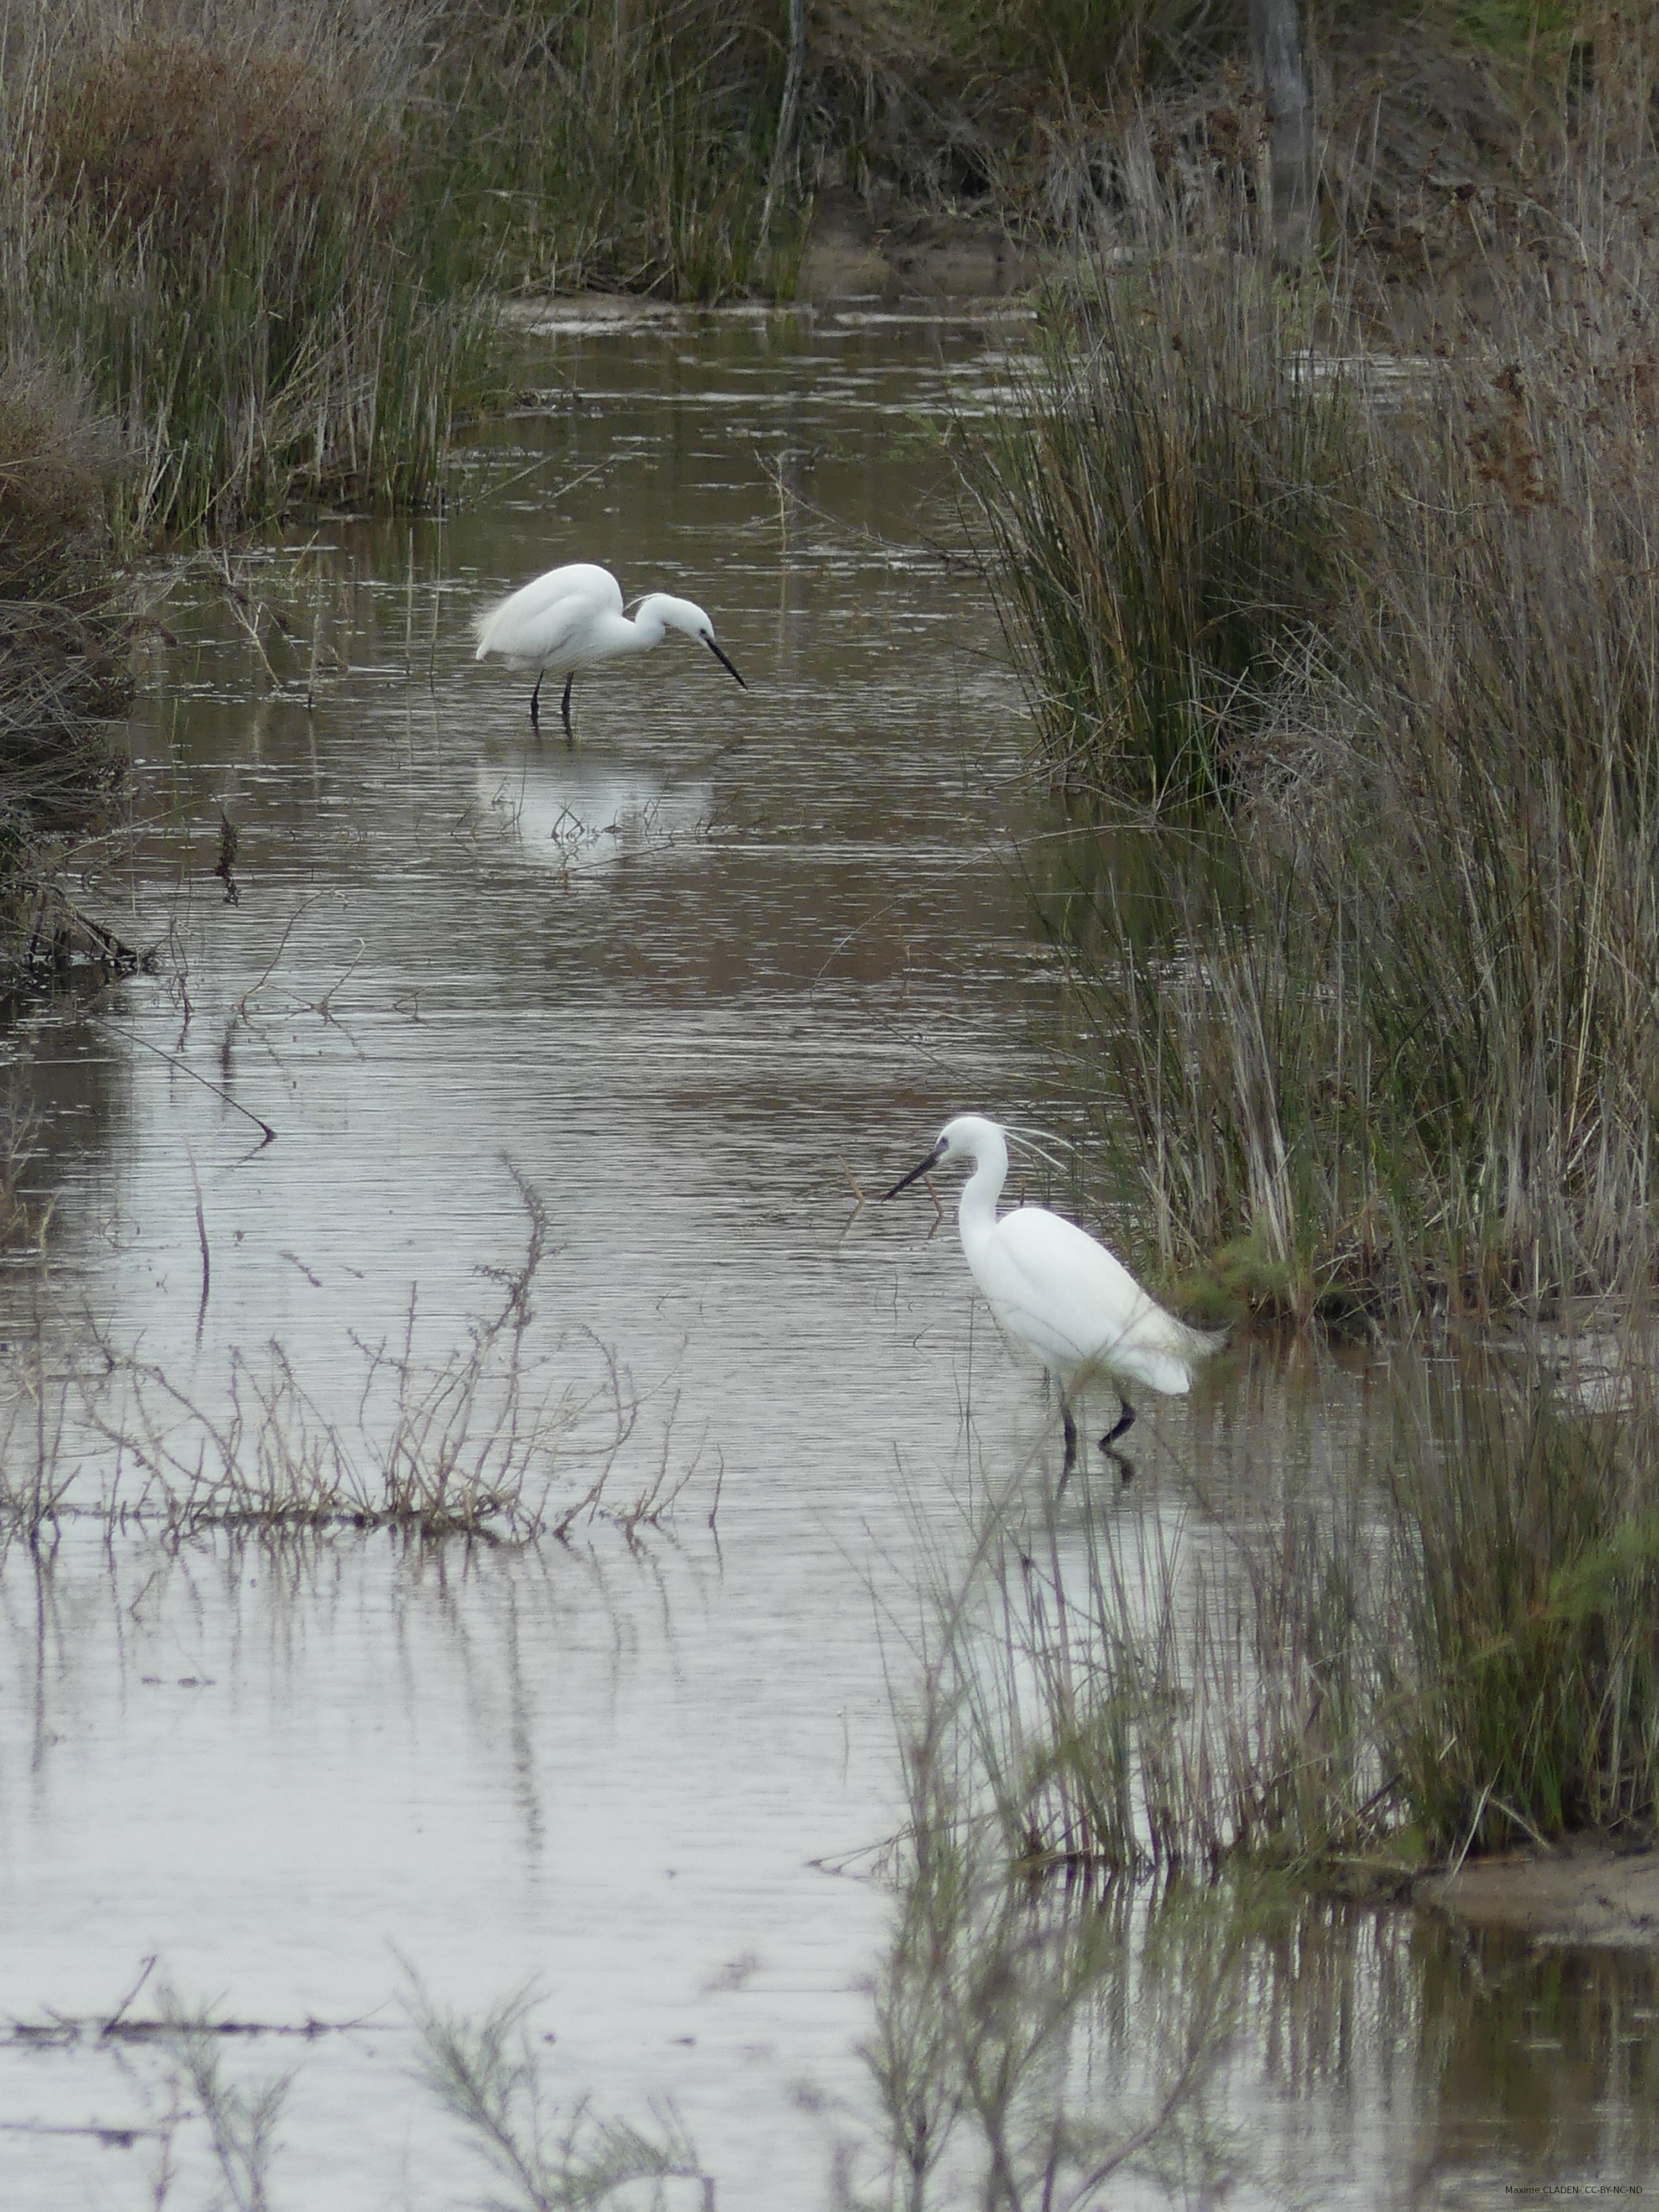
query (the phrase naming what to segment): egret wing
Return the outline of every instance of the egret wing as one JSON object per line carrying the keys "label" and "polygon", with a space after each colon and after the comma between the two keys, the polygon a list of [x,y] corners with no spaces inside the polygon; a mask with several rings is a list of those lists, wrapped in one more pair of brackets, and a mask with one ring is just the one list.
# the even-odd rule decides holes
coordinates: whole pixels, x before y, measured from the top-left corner
{"label": "egret wing", "polygon": [[988,1297],[1001,1319],[1065,1368],[1074,1367],[1098,1356],[1147,1301],[1132,1277],[1109,1252],[1075,1224],[1041,1207],[1021,1207],[1004,1215],[998,1222],[991,1242],[996,1281],[994,1292],[988,1284]]}
{"label": "egret wing", "polygon": [[1215,1340],[1179,1321],[1152,1299],[1110,1251],[1076,1224],[1039,1207],[1017,1208],[999,1221],[994,1235],[1001,1279],[992,1305],[1007,1304],[1006,1320],[1065,1371],[1094,1363],[1169,1394],[1184,1393],[1189,1386],[1188,1366],[1214,1348]]}
{"label": "egret wing", "polygon": [[602,614],[622,615],[623,602],[620,586],[611,573],[594,564],[571,563],[544,574],[501,600],[476,620],[475,629],[479,659],[492,653],[545,664],[556,662],[586,623]]}

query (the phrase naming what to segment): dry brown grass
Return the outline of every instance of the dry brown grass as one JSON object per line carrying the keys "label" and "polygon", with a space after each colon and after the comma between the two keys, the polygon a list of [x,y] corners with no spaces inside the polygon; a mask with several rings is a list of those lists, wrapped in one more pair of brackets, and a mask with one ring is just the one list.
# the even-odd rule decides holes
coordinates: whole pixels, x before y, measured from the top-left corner
{"label": "dry brown grass", "polygon": [[120,228],[146,228],[161,250],[175,254],[245,217],[255,201],[275,206],[290,199],[341,207],[363,222],[395,222],[405,201],[396,142],[360,108],[349,87],[331,81],[304,58],[272,52],[236,54],[184,38],[161,36],[124,42],[59,80],[61,88],[42,112],[37,144],[48,195]]}
{"label": "dry brown grass", "polygon": [[[685,1444],[676,1431],[677,1395],[657,1416],[614,1353],[580,1331],[548,1344],[538,1330],[531,1296],[550,1254],[546,1217],[536,1192],[514,1173],[526,1220],[524,1255],[512,1264],[480,1269],[488,1300],[447,1352],[424,1350],[425,1324],[411,1288],[399,1335],[371,1342],[350,1332],[345,1351],[355,1370],[349,1417],[329,1410],[340,1382],[339,1354],[302,1372],[280,1342],[231,1348],[216,1376],[186,1382],[88,1322],[85,1349],[58,1366],[40,1321],[0,1370],[0,1528],[36,1544],[52,1539],[60,1521],[89,1516],[111,1528],[145,1528],[173,1546],[216,1532],[275,1541],[296,1534],[384,1530],[428,1539],[571,1542],[598,1521],[632,1540],[665,1524],[703,1464],[705,1437]],[[27,1129],[0,1143],[0,1234],[5,1233],[17,1170],[26,1164]],[[710,1524],[719,1508],[720,1468],[717,1453]],[[585,1388],[567,1378],[579,1364],[589,1372]]]}
{"label": "dry brown grass", "polygon": [[0,362],[0,594],[7,598],[48,598],[58,586],[82,577],[106,551],[109,489],[120,465],[119,440],[112,422],[98,412],[82,385],[59,368],[23,357]]}
{"label": "dry brown grass", "polygon": [[109,719],[124,712],[131,695],[129,624],[122,590],[110,568],[110,504],[120,464],[118,440],[76,381],[36,361],[0,362],[0,971],[15,966],[36,897],[42,838],[75,834],[88,823],[120,780],[107,728]]}
{"label": "dry brown grass", "polygon": [[461,387],[479,374],[487,311],[475,291],[448,287],[432,192],[413,210],[428,172],[404,126],[421,58],[416,11],[396,7],[359,16],[327,1],[227,0],[205,10],[81,0],[66,21],[12,12],[4,20],[7,67],[0,80],[0,351],[74,362],[127,453],[115,519],[130,538],[238,531],[281,517],[310,499],[421,503],[434,492]]}

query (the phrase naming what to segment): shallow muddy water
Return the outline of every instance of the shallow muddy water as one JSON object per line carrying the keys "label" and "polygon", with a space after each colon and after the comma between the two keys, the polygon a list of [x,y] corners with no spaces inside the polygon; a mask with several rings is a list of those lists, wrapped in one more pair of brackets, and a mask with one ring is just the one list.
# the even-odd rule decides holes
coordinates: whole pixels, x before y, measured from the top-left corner
{"label": "shallow muddy water", "polygon": [[[239,2081],[295,2072],[270,2179],[273,2205],[434,2208],[471,2201],[482,2169],[413,2076],[407,1981],[473,2014],[530,1984],[549,2091],[636,2122],[672,2100],[725,2209],[830,2203],[841,2151],[873,2188],[880,2142],[861,2059],[890,1911],[879,1848],[903,1817],[891,1703],[904,1700],[927,1573],[958,1542],[978,1473],[1053,1462],[1042,1386],[973,1316],[959,1250],[926,1200],[862,1207],[964,1106],[1064,1130],[1067,1111],[1041,1049],[1056,986],[1031,924],[1018,851],[1047,825],[1020,773],[1021,709],[981,595],[936,549],[951,524],[929,424],[981,392],[996,330],[785,319],[550,336],[524,356],[538,404],[471,453],[453,517],[410,529],[340,519],[216,580],[181,573],[134,724],[135,828],[88,866],[88,896],[157,966],[92,1001],[26,1018],[13,1072],[41,1118],[32,1182],[54,1205],[46,1273],[11,1270],[6,1326],[49,1376],[97,1334],[167,1378],[150,1393],[186,1451],[200,1441],[184,1403],[222,1414],[229,1358],[277,1341],[318,1425],[352,1425],[373,1347],[409,1328],[418,1358],[445,1358],[525,1245],[519,1173],[546,1206],[551,1248],[532,1291],[556,1498],[579,1496],[608,1458],[611,1506],[682,1481],[672,1517],[628,1534],[602,1516],[532,1547],[407,1544],[383,1534],[160,1543],[140,1526],[71,1516],[45,1560],[14,1547],[0,1582],[0,2205],[125,2208],[153,2202],[177,2066],[155,2039],[98,2033],[155,1958],[127,2020],[155,2020],[158,1984],[252,2028],[225,2061]],[[1263,1950],[1256,2033],[1229,2062],[1220,2119],[1259,2136],[1233,2201],[1500,2203],[1513,2182],[1640,2178],[1652,2014],[1646,1966],[1601,1958],[1561,1969],[1388,1917],[1321,1934],[1322,1979]],[[469,617],[527,574],[579,557],[703,603],[750,690],[685,640],[576,685],[577,746],[530,733],[525,679],[471,661]],[[1182,1469],[1294,1419],[1358,1449],[1374,1377],[1363,1363],[1241,1385],[1237,1354],[1188,1403],[1144,1407],[1133,1512],[1177,1499]],[[59,1452],[81,1505],[141,1494],[143,1478],[77,1421]],[[1577,2075],[1559,2126],[1540,2122],[1536,2074],[1572,2038]],[[183,2126],[171,2203],[211,2201],[202,2130]],[[234,903],[214,874],[222,817],[235,826]],[[1133,2069],[1105,2023],[1086,2063]]]}

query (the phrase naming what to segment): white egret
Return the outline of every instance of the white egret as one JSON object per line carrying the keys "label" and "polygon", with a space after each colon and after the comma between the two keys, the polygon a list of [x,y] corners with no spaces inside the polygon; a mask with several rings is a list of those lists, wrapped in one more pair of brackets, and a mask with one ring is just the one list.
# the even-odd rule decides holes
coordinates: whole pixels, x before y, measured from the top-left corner
{"label": "white egret", "polygon": [[1075,1462],[1078,1435],[1068,1398],[1075,1382],[1097,1370],[1107,1372],[1119,1390],[1120,1417],[1099,1443],[1109,1454],[1136,1417],[1120,1385],[1126,1378],[1172,1396],[1188,1392],[1194,1364],[1220,1347],[1225,1334],[1193,1328],[1158,1305],[1103,1244],[1073,1223],[1042,1207],[1021,1206],[998,1219],[997,1205],[1009,1168],[1005,1132],[996,1122],[966,1114],[949,1121],[927,1158],[883,1195],[890,1199],[948,1158],[967,1157],[975,1164],[958,1200],[958,1230],[969,1268],[995,1319],[1010,1334],[1036,1353],[1060,1384],[1065,1437],[1064,1481]]}
{"label": "white egret", "polygon": [[744,689],[744,680],[715,639],[711,617],[693,602],[656,592],[643,598],[631,618],[624,615],[623,593],[615,576],[596,564],[572,563],[545,573],[504,599],[475,620],[476,659],[500,658],[511,666],[538,670],[530,706],[532,726],[539,729],[538,699],[542,679],[549,671],[566,673],[562,713],[568,739],[574,743],[570,716],[571,690],[576,671],[611,659],[645,651],[658,643],[671,627],[703,642]]}

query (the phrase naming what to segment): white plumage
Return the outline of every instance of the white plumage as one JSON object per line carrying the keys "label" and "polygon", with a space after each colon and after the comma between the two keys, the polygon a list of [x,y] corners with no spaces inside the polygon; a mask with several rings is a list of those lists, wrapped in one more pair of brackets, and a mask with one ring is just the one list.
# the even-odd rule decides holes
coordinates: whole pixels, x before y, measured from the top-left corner
{"label": "white plumage", "polygon": [[[1009,1334],[1036,1352],[1060,1383],[1067,1474],[1075,1460],[1076,1431],[1068,1399],[1075,1383],[1094,1371],[1103,1371],[1115,1380],[1141,1382],[1166,1395],[1187,1393],[1194,1365],[1221,1346],[1223,1335],[1194,1328],[1168,1312],[1146,1293],[1111,1252],[1078,1225],[1042,1207],[1018,1207],[1000,1219],[995,1210],[1009,1168],[1003,1128],[986,1117],[967,1114],[948,1122],[928,1157],[884,1194],[890,1198],[948,1158],[966,1156],[975,1164],[958,1201],[958,1228],[969,1268],[994,1317]],[[1135,1418],[1120,1388],[1121,1418],[1100,1443],[1108,1450]]]}
{"label": "white plumage", "polygon": [[658,592],[643,598],[632,617],[624,615],[622,588],[611,573],[594,564],[572,562],[541,575],[501,600],[474,622],[477,660],[496,658],[513,666],[538,671],[531,702],[532,725],[539,729],[538,699],[542,679],[549,671],[567,674],[561,710],[567,735],[574,742],[570,715],[571,691],[575,672],[607,659],[645,651],[658,643],[672,627],[704,642],[744,689],[744,680],[714,638],[712,620],[696,603]]}

